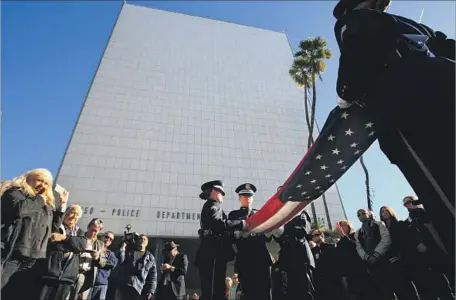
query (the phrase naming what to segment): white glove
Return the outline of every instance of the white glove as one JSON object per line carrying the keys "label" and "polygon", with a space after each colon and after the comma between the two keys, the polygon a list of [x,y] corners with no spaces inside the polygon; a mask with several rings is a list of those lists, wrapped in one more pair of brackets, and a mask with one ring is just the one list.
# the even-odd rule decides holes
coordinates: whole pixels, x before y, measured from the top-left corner
{"label": "white glove", "polygon": [[273,236],[277,238],[281,236],[284,232],[284,226],[282,226],[278,228],[273,230],[272,233]]}
{"label": "white glove", "polygon": [[351,106],[353,104],[351,103],[350,103],[344,100],[337,96],[337,100],[336,101],[339,107],[343,109],[345,109]]}
{"label": "white glove", "polygon": [[265,233],[266,238],[270,238],[273,234],[272,232],[269,232]]}
{"label": "white glove", "polygon": [[242,231],[234,231],[233,235],[234,233],[234,237],[235,239],[239,239],[241,238],[243,234]]}

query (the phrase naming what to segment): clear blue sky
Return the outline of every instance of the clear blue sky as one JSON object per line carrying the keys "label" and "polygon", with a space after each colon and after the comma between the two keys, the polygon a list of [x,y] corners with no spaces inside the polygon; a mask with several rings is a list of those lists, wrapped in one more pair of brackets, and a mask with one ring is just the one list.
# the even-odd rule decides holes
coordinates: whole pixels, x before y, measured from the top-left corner
{"label": "clear blue sky", "polygon": [[[82,104],[122,2],[106,1],[95,2],[67,1],[27,2],[9,1],[1,3],[2,35],[2,137],[1,179],[9,179],[27,170],[39,167],[49,168],[55,175],[59,166]],[[338,50],[333,34],[334,19],[331,12],[336,1],[255,2],[128,1],[129,3],[239,23],[252,26],[280,31],[286,30],[294,48],[300,40],[310,37],[321,36],[325,37],[334,55],[323,75],[324,82],[318,84],[317,120],[322,125],[328,113],[335,105],[335,84],[338,62]],[[407,214],[401,203],[402,197],[413,192],[397,168],[390,164],[375,143],[365,156],[367,165],[370,170],[375,196],[374,200],[376,214],[381,205],[390,205],[404,218]],[[390,12],[418,19],[424,7],[423,22],[437,30],[441,30],[451,37],[455,38],[455,1],[397,1],[392,3]],[[357,225],[356,210],[366,206],[363,172],[358,162],[338,183],[348,217]]]}

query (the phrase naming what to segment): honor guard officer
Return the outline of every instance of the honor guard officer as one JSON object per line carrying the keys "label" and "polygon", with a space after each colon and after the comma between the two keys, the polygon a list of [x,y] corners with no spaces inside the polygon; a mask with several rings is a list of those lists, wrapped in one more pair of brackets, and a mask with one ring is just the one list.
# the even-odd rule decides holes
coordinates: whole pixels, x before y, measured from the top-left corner
{"label": "honor guard officer", "polygon": [[201,284],[202,295],[201,300],[225,300],[225,282],[227,262],[234,260],[234,253],[231,242],[232,240],[232,233],[236,230],[243,230],[246,224],[244,220],[230,221],[220,206],[223,201],[223,196],[225,196],[224,185],[221,179],[204,183],[201,187],[202,192],[199,197],[206,201],[202,208],[200,224],[201,228],[198,232],[200,237],[200,246],[196,253],[195,266],[199,269]]}
{"label": "honor guard officer", "polygon": [[315,268],[315,263],[313,255],[307,240],[307,236],[311,230],[311,219],[306,211],[303,211],[295,217],[282,228],[281,234],[274,233],[274,236],[280,238],[281,249],[279,255],[279,263],[283,271],[286,272],[286,292],[285,299],[290,300],[302,299],[303,300],[314,300],[314,289],[312,279],[312,272]]}
{"label": "honor guard officer", "polygon": [[[381,149],[393,164],[397,165],[425,206],[431,219],[451,257],[455,257],[455,224],[454,211],[455,191],[454,187],[455,177],[455,90],[455,63],[448,58],[454,58],[454,40],[446,39],[445,35],[404,17],[390,14],[384,12],[390,4],[390,0],[341,0],[334,9],[336,19],[335,34],[341,52],[338,71],[337,90],[338,97],[347,103],[364,107],[365,113],[371,116]],[[439,132],[439,136],[431,141],[422,138],[425,136],[432,136]]]}
{"label": "honor guard officer", "polygon": [[[245,233],[241,235],[236,233],[235,240],[235,247],[237,250],[235,262],[235,268],[238,273],[242,293],[241,300],[255,300],[259,299],[266,300],[270,300],[270,268],[272,264],[271,256],[266,246],[266,242],[270,242],[272,237],[268,238],[265,234]],[[245,183],[238,187],[235,191],[239,196],[241,208],[230,212],[228,218],[231,220],[245,220],[256,212],[252,207],[253,198],[257,189],[253,184]]]}

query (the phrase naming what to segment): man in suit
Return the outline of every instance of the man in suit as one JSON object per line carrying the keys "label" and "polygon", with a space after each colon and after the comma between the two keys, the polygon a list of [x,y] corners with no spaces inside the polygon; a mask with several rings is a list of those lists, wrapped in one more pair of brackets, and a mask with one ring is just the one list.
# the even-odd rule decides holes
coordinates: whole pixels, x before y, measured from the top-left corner
{"label": "man in suit", "polygon": [[174,243],[174,241],[167,242],[164,249],[166,253],[163,264],[161,264],[160,269],[162,274],[157,289],[157,300],[183,300],[186,294],[185,280],[185,276],[187,272],[188,262],[187,256],[184,254],[179,252],[177,248],[179,245]]}

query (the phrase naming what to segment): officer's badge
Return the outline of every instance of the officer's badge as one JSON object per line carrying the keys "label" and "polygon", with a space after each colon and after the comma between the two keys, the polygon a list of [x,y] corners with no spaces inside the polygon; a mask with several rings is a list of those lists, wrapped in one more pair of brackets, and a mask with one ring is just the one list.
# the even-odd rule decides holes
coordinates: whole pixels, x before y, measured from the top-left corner
{"label": "officer's badge", "polygon": [[245,189],[250,190],[251,190],[251,186],[248,182],[246,185],[245,183]]}

